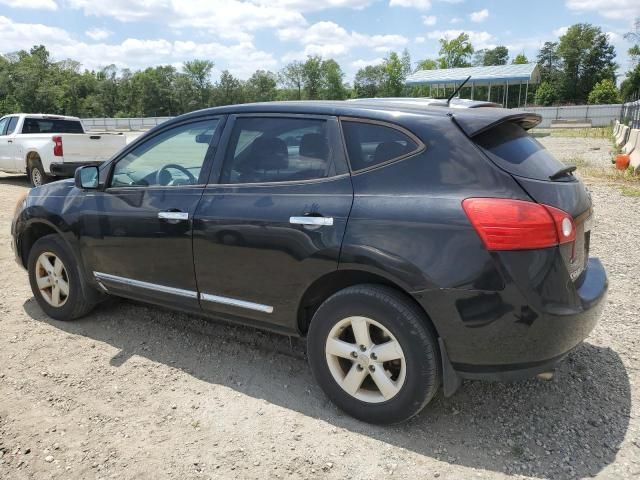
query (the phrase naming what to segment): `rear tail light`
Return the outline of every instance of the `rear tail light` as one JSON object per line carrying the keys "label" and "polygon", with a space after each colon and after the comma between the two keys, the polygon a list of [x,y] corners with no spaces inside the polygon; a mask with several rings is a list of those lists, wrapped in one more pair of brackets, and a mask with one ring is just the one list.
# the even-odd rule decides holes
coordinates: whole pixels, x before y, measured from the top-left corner
{"label": "rear tail light", "polygon": [[62,137],[58,136],[55,136],[51,138],[54,143],[53,154],[57,157],[62,157],[63,155],[63,150]]}
{"label": "rear tail light", "polygon": [[462,202],[463,209],[488,250],[524,250],[546,248],[575,241],[576,229],[571,215],[557,208],[541,204],[521,200],[490,198],[469,198]]}

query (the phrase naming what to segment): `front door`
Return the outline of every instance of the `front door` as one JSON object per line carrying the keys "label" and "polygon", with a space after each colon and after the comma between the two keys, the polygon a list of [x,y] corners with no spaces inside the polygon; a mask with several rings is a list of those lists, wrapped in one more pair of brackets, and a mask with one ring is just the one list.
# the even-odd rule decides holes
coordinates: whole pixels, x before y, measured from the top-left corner
{"label": "front door", "polygon": [[85,265],[89,266],[90,272],[107,291],[168,305],[199,308],[198,298],[193,266],[192,233],[193,216],[208,176],[222,118],[207,118],[170,126],[124,153],[114,164],[105,190],[88,194],[84,206],[88,212],[82,216],[81,239]]}
{"label": "front door", "polygon": [[16,171],[16,146],[14,143],[14,131],[19,117],[6,117],[0,121],[0,170],[8,172]]}
{"label": "front door", "polygon": [[207,311],[287,329],[295,326],[295,315],[300,297],[313,280],[337,269],[341,244],[353,198],[351,182],[340,140],[337,118],[329,117],[238,115],[230,118],[221,142],[228,146],[217,153],[210,184],[206,187],[195,215],[194,230],[194,260],[202,308]]}

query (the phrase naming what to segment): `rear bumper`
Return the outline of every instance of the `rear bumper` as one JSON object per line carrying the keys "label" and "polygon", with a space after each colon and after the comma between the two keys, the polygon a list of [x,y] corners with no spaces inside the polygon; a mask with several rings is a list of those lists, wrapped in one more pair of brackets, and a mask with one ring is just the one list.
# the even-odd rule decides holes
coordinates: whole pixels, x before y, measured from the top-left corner
{"label": "rear bumper", "polygon": [[[456,374],[463,378],[497,380],[509,380],[532,376],[551,369],[586,338],[595,326],[603,310],[608,287],[606,272],[598,259],[590,258],[582,282],[577,288],[571,283],[564,286],[576,302],[569,307],[550,304],[532,307],[520,293],[513,283],[507,284],[504,290],[497,292],[486,292],[445,289],[434,292],[424,292],[416,297],[430,314],[446,349],[447,360]],[[472,309],[477,316],[466,313]]]}
{"label": "rear bumper", "polygon": [[83,166],[94,165],[99,165],[103,162],[69,162],[67,163],[52,163],[50,166],[50,173],[55,176],[64,177],[70,177],[74,176],[76,169]]}

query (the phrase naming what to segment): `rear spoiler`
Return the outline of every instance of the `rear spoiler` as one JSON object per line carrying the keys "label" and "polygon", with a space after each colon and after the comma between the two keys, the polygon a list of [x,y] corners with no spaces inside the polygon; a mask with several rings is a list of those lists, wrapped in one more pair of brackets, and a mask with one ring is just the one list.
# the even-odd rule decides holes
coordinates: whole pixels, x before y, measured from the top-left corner
{"label": "rear spoiler", "polygon": [[449,114],[454,122],[462,129],[467,136],[472,137],[476,136],[497,126],[508,122],[517,124],[526,130],[533,128],[542,122],[542,117],[538,114],[527,112],[520,112],[509,114],[505,114],[505,109],[498,109],[489,108],[485,109],[472,109]]}

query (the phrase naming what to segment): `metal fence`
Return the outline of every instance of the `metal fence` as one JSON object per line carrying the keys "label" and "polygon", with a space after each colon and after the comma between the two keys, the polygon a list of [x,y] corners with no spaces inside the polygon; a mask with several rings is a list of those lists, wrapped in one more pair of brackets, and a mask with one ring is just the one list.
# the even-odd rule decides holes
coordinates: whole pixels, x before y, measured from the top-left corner
{"label": "metal fence", "polygon": [[[564,122],[582,123],[596,127],[610,126],[616,119],[633,118],[635,122],[639,121],[639,101],[627,104],[570,106],[548,107],[537,107],[517,108],[512,110],[534,112],[540,114],[543,119],[540,128],[549,128],[553,125],[560,125]],[[173,117],[147,117],[145,118],[88,118],[82,120],[87,130],[114,131],[142,131],[147,130],[168,120]]]}
{"label": "metal fence", "polygon": [[632,102],[625,103],[622,108],[620,116],[620,122],[630,126],[632,129],[636,129],[640,128],[640,99]]}
{"label": "metal fence", "polygon": [[531,107],[515,109],[514,110],[533,112],[541,115],[543,119],[538,128],[550,128],[552,125],[557,126],[565,122],[585,123],[594,127],[603,127],[611,125],[615,120],[620,118],[623,104],[613,104],[611,105],[592,105],[570,106],[546,107]]}
{"label": "metal fence", "polygon": [[82,120],[86,130],[91,131],[124,131],[147,130],[173,118],[174,117],[146,117],[144,118],[86,118]]}

